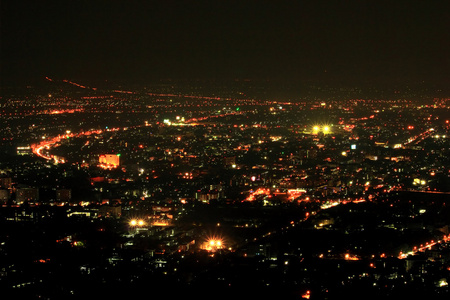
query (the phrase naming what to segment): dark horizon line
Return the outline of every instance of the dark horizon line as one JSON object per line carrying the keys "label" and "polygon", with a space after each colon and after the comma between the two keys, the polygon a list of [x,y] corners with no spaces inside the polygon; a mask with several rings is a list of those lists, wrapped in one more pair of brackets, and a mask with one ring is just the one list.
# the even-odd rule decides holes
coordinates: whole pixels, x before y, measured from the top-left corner
{"label": "dark horizon line", "polygon": [[74,81],[79,81],[82,83],[89,83],[93,82],[98,83],[133,83],[142,84],[147,83],[174,82],[221,82],[225,83],[238,82],[272,83],[283,84],[290,86],[297,85],[301,86],[308,85],[314,85],[336,87],[375,87],[384,88],[417,86],[426,87],[434,87],[443,89],[447,89],[448,85],[444,80],[440,81],[436,81],[428,79],[415,79],[379,80],[365,79],[355,80],[335,79],[329,78],[325,79],[317,78],[304,78],[294,77],[290,78],[271,76],[273,77],[262,76],[258,77],[254,76],[239,77],[233,76],[149,76],[142,77],[124,76],[113,76],[109,77],[103,76],[69,76],[63,77],[58,75],[56,76],[48,75],[33,76],[17,78],[13,77],[6,78],[4,77],[0,79],[0,87],[16,87],[32,85],[38,85],[47,81],[45,77],[53,78],[57,81],[69,80]]}

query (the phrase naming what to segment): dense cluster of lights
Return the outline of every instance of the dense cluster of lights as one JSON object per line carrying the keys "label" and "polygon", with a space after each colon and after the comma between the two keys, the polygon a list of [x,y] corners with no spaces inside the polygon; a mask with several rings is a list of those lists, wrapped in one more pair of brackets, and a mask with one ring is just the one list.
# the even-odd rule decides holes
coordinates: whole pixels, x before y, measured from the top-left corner
{"label": "dense cluster of lights", "polygon": [[254,201],[258,195],[265,195],[269,196],[271,193],[270,189],[266,188],[268,189],[262,188],[258,188],[257,190],[253,191],[251,191],[249,196],[244,200],[247,201]]}

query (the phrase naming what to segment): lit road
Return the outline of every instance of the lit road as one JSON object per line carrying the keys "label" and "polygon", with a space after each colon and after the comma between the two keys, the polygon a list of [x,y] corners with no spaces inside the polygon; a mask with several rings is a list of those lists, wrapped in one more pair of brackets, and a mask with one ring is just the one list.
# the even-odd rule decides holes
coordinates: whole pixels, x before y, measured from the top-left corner
{"label": "lit road", "polygon": [[[65,134],[56,136],[52,138],[48,138],[38,144],[31,145],[32,151],[34,154],[42,158],[47,160],[51,160],[55,158],[53,156],[49,156],[43,153],[43,149],[49,150],[58,143],[65,139],[76,137],[84,136],[88,136],[94,134],[100,134],[104,131],[100,130],[92,130],[90,131],[84,131],[76,134],[69,132]],[[55,163],[59,163],[64,161],[59,161],[55,159]]]}
{"label": "lit road", "polygon": [[[51,138],[47,138],[39,143],[31,145],[32,151],[34,154],[46,160],[50,160],[54,159],[56,163],[63,163],[66,161],[61,161],[52,156],[44,154],[44,150],[49,150],[63,140],[76,137],[88,136],[94,134],[99,135],[105,132],[121,131],[126,130],[134,129],[147,126],[147,124],[140,125],[130,126],[122,128],[113,128],[102,130],[92,130],[84,131],[77,133],[73,133],[69,131],[64,134],[59,135]],[[218,115],[214,114],[213,115],[196,118],[193,118],[181,123],[173,123],[168,126],[196,126],[200,122],[204,122],[215,118],[226,117],[226,116],[242,114],[242,112],[232,112]]]}
{"label": "lit road", "polygon": [[400,252],[399,256],[397,257],[400,259],[404,259],[408,257],[410,255],[414,255],[418,253],[419,252],[423,252],[428,249],[430,249],[435,246],[442,243],[446,243],[450,241],[450,235],[444,235],[442,239],[437,241],[432,240],[429,242],[424,243],[426,244],[422,244],[419,246],[414,246],[412,250],[406,253]]}
{"label": "lit road", "polygon": [[[367,200],[360,198],[356,198],[352,200],[351,199],[341,200],[329,201],[321,206],[320,209],[305,212],[305,217],[297,221],[292,221],[287,225],[275,230],[270,231],[258,237],[252,238],[254,239],[248,242],[255,242],[262,239],[266,238],[277,233],[278,232],[282,232],[290,229],[304,222],[309,219],[310,216],[315,215],[321,211],[340,205],[344,205],[350,203],[363,203]],[[262,194],[266,193],[266,190],[261,188],[257,190],[258,194]],[[244,201],[252,201],[255,199],[251,195]]]}
{"label": "lit road", "polygon": [[412,144],[416,145],[428,137],[434,132],[434,128],[431,128],[415,136],[409,138],[407,142],[403,143],[403,146],[407,146]]}

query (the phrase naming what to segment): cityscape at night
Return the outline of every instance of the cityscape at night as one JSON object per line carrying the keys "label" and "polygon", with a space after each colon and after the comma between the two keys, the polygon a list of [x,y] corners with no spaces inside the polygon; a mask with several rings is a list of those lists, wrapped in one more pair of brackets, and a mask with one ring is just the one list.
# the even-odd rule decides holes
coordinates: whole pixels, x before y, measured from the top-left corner
{"label": "cityscape at night", "polygon": [[0,288],[3,299],[129,299],[139,297],[162,299],[448,299],[450,290],[450,60],[448,55],[450,19],[444,13],[449,6],[438,1],[233,1],[109,1],[62,1],[1,1],[0,144]]}

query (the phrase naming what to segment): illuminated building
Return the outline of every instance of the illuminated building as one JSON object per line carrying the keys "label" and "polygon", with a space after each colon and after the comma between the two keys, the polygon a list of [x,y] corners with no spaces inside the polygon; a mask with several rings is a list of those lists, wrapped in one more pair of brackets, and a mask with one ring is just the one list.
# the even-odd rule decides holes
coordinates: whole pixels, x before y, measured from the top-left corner
{"label": "illuminated building", "polygon": [[31,155],[32,153],[32,148],[29,146],[20,146],[18,147],[17,148],[17,155]]}
{"label": "illuminated building", "polygon": [[211,199],[212,200],[219,199],[221,196],[222,198],[223,193],[222,191],[212,190],[208,191],[201,192],[201,191],[195,193],[195,198],[204,203],[209,203]]}
{"label": "illuminated building", "polygon": [[100,155],[99,160],[100,166],[106,168],[114,168],[119,166],[120,164],[120,154],[103,154],[105,155]]}

